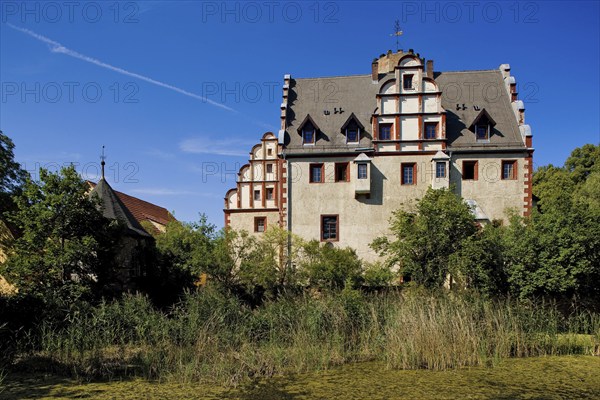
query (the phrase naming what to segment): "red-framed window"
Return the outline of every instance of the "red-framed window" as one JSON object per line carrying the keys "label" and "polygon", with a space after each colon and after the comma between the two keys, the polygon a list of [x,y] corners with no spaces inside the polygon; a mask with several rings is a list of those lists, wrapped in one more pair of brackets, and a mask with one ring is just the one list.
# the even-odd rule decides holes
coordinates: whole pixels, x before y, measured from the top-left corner
{"label": "red-framed window", "polygon": [[417,182],[417,170],[416,163],[401,163],[401,185],[415,185]]}

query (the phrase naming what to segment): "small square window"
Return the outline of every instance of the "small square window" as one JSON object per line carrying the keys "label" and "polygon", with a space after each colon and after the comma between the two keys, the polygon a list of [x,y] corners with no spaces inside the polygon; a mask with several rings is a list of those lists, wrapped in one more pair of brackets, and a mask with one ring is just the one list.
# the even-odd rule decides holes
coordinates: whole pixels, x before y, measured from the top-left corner
{"label": "small square window", "polygon": [[401,167],[402,171],[401,184],[404,185],[412,185],[416,184],[416,164],[414,163],[402,163]]}
{"label": "small square window", "polygon": [[359,141],[359,128],[357,127],[346,128],[346,139],[347,143],[358,143]]}
{"label": "small square window", "polygon": [[309,181],[312,183],[320,183],[324,182],[323,165],[322,163],[318,164],[310,164],[310,174]]}
{"label": "small square window", "polygon": [[475,128],[476,136],[476,140],[480,141],[484,141],[489,140],[489,125],[476,125]]}
{"label": "small square window", "polygon": [[502,179],[505,180],[513,180],[517,179],[517,167],[516,160],[509,160],[505,161],[502,161]]}
{"label": "small square window", "polygon": [[339,241],[339,224],[338,215],[321,215],[321,241]]}
{"label": "small square window", "polygon": [[345,182],[349,181],[348,167],[349,163],[336,163],[335,166],[335,181],[338,182]]}
{"label": "small square window", "polygon": [[462,179],[465,180],[477,180],[478,178],[478,162],[476,161],[463,161]]}
{"label": "small square window", "polygon": [[367,179],[367,164],[359,164],[357,165],[358,171],[357,175],[358,179]]}
{"label": "small square window", "polygon": [[266,229],[266,217],[255,217],[254,220],[254,231],[257,232],[264,232]]}
{"label": "small square window", "polygon": [[273,188],[267,188],[266,191],[266,199],[269,200],[273,200],[274,190]]}
{"label": "small square window", "polygon": [[391,140],[391,138],[392,124],[380,124],[379,127],[379,140]]}
{"label": "small square window", "polygon": [[267,164],[266,167],[266,172],[268,173],[272,173],[273,171],[273,164]]}
{"label": "small square window", "polygon": [[425,139],[435,139],[437,138],[437,134],[438,124],[437,122],[426,122],[424,126],[425,128]]}
{"label": "small square window", "polygon": [[267,150],[267,155],[270,156],[272,155],[272,150],[273,149],[269,148]]}
{"label": "small square window", "polygon": [[405,74],[403,77],[403,87],[406,91],[407,90],[413,89],[413,74]]}
{"label": "small square window", "polygon": [[446,163],[444,162],[436,162],[436,178],[446,178]]}
{"label": "small square window", "polygon": [[260,201],[261,199],[260,190],[254,190],[254,200],[256,201]]}

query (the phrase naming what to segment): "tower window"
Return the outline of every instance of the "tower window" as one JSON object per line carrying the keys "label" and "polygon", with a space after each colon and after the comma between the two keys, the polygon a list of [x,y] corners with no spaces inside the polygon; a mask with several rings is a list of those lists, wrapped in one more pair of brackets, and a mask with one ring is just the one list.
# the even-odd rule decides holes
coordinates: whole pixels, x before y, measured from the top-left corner
{"label": "tower window", "polygon": [[260,194],[260,190],[254,190],[254,200],[256,201],[260,201],[261,197]]}
{"label": "tower window", "polygon": [[267,188],[266,191],[266,199],[269,200],[273,200],[274,189],[272,188]]}
{"label": "tower window", "polygon": [[379,140],[391,140],[391,136],[392,124],[380,124],[379,127]]}
{"label": "tower window", "polygon": [[407,90],[413,89],[413,74],[406,74],[404,75],[403,76],[403,87],[406,91]]}
{"label": "tower window", "polygon": [[425,128],[425,139],[436,139],[437,136],[438,124],[437,122],[426,122],[424,126]]}
{"label": "tower window", "polygon": [[266,172],[268,173],[272,173],[273,171],[273,165],[271,164],[267,164],[266,167]]}

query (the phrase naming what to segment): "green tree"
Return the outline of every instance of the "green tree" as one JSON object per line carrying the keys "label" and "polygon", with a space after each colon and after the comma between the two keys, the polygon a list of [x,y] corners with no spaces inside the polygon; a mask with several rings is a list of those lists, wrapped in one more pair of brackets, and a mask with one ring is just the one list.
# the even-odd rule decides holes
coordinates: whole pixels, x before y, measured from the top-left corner
{"label": "green tree", "polygon": [[349,247],[345,248],[339,248],[335,247],[330,244],[321,244],[316,240],[312,240],[302,245],[303,255],[302,261],[300,262],[301,268],[311,286],[322,289],[341,289],[347,286],[355,287],[362,281],[362,264],[355,251]]}
{"label": "green tree", "polygon": [[7,211],[14,209],[14,205],[12,197],[17,194],[19,190],[25,181],[27,174],[14,159],[14,142],[0,130],[0,219],[4,219],[2,214]]}
{"label": "green tree", "polygon": [[156,235],[156,246],[159,251],[172,267],[196,277],[203,273],[210,273],[215,263],[214,252],[215,242],[217,235],[216,225],[208,223],[207,215],[201,214],[198,222],[189,223],[177,221],[168,222],[165,232]]}
{"label": "green tree", "polygon": [[393,239],[384,236],[375,239],[370,246],[386,259],[389,266],[398,265],[402,275],[408,276],[417,283],[429,287],[441,287],[450,272],[450,258],[461,248],[462,242],[474,234],[477,228],[469,206],[458,196],[449,189],[441,189],[435,190],[430,188],[422,198],[416,202],[416,208],[414,212],[401,209],[394,212],[390,222],[390,229]]}
{"label": "green tree", "polygon": [[504,267],[505,249],[504,243],[505,229],[497,222],[492,222],[463,240],[460,247],[450,258],[450,272],[459,287],[473,289],[489,297],[505,294],[507,290],[507,279]]}
{"label": "green tree", "polygon": [[40,182],[35,182],[28,178],[24,185],[22,194],[15,198],[16,210],[9,214],[9,219],[23,234],[17,239],[2,272],[5,277],[19,288],[19,293],[37,296],[47,301],[62,302],[70,302],[90,295],[98,277],[103,252],[102,243],[106,239],[108,222],[98,209],[98,204],[87,195],[87,186],[71,165],[55,173],[40,168]]}
{"label": "green tree", "polygon": [[533,175],[533,193],[538,200],[537,207],[530,218],[513,217],[505,242],[508,280],[514,293],[522,297],[536,296],[567,297],[575,296],[596,297],[600,294],[597,283],[600,278],[600,210],[598,198],[600,197],[600,167],[599,146],[586,145],[581,148],[575,149],[562,168],[551,166],[541,168]]}

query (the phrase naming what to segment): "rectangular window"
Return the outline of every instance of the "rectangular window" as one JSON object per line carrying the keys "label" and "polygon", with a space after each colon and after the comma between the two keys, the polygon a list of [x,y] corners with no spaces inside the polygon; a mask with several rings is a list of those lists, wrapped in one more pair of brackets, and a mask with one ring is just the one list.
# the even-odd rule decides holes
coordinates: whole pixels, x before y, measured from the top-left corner
{"label": "rectangular window", "polygon": [[379,127],[379,140],[391,140],[391,138],[392,124],[380,124]]}
{"label": "rectangular window", "polygon": [[358,143],[359,141],[359,128],[355,127],[351,127],[353,128],[347,128],[346,131],[346,139],[347,143]]}
{"label": "rectangular window", "polygon": [[272,188],[267,188],[266,191],[266,199],[269,200],[273,200],[274,189]]}
{"label": "rectangular window", "polygon": [[413,75],[411,74],[406,74],[404,75],[403,76],[403,88],[408,90],[413,89]]}
{"label": "rectangular window", "polygon": [[367,164],[359,164],[357,165],[358,171],[357,175],[358,179],[367,179]]}
{"label": "rectangular window", "polygon": [[436,139],[437,137],[437,131],[438,123],[436,122],[425,122],[425,139]]}
{"label": "rectangular window", "polygon": [[255,217],[254,220],[254,231],[257,232],[264,232],[266,228],[266,217]]}
{"label": "rectangular window", "polygon": [[310,164],[310,182],[313,183],[320,183],[324,182],[323,165],[322,163],[318,164]]}
{"label": "rectangular window", "polygon": [[303,140],[303,144],[314,144],[315,142],[315,131],[313,127],[311,126],[307,126],[303,128],[302,132]]}
{"label": "rectangular window", "polygon": [[321,215],[321,241],[339,241],[339,224],[338,215]]}
{"label": "rectangular window", "polygon": [[260,201],[261,197],[260,194],[260,190],[254,190],[254,200],[256,201]]}
{"label": "rectangular window", "polygon": [[267,151],[268,156],[271,156],[272,154],[272,149],[270,148],[268,148]]}
{"label": "rectangular window", "polygon": [[516,160],[505,160],[507,161],[502,161],[502,179],[505,180],[513,180],[517,179],[517,167]]}
{"label": "rectangular window", "polygon": [[479,141],[484,141],[489,140],[489,125],[476,125],[475,127],[476,135],[476,139]]}
{"label": "rectangular window", "polygon": [[402,173],[401,182],[402,185],[412,185],[416,184],[416,164],[414,163],[402,163],[401,166]]}
{"label": "rectangular window", "polygon": [[436,178],[446,178],[446,163],[444,162],[436,162]]}
{"label": "rectangular window", "polygon": [[476,161],[463,161],[462,179],[465,180],[477,180],[478,178],[478,162]]}
{"label": "rectangular window", "polygon": [[268,173],[272,173],[273,171],[273,165],[271,164],[267,164],[266,167],[266,172]]}
{"label": "rectangular window", "polygon": [[338,182],[345,182],[349,181],[348,167],[349,163],[336,163],[335,166],[335,181]]}

